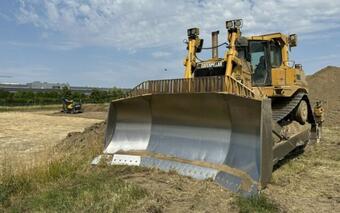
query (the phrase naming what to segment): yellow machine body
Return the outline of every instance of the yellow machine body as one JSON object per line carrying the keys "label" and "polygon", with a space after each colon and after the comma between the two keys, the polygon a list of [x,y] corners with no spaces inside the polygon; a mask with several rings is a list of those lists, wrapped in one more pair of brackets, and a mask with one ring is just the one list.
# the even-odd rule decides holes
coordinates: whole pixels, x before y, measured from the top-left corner
{"label": "yellow machine body", "polygon": [[[125,98],[112,101],[108,115],[104,154],[93,160],[94,165],[104,160],[111,164],[121,164],[150,167],[156,167],[165,171],[175,170],[180,174],[199,179],[212,179],[224,187],[247,196],[256,194],[270,181],[273,165],[298,146],[303,147],[312,139],[319,139],[318,127],[322,125],[316,121],[308,96],[304,74],[301,65],[292,66],[288,56],[289,48],[296,46],[297,40],[296,34],[289,36],[279,33],[256,36],[242,37],[240,29],[242,24],[241,20],[226,21],[228,49],[222,58],[218,58],[218,31],[212,33],[212,48],[203,48],[203,40],[199,36],[199,28],[188,29],[188,39],[186,43],[188,52],[184,60],[184,78],[160,80],[150,80],[143,82],[130,91]],[[196,55],[204,49],[212,49],[212,58],[201,61]]]}
{"label": "yellow machine body", "polygon": [[70,100],[65,98],[61,101],[63,101],[62,110],[62,112],[67,113],[81,113],[82,111],[82,107],[80,102],[75,102],[74,100]]}
{"label": "yellow machine body", "polygon": [[[297,46],[297,36],[293,34],[289,36],[281,33],[275,33],[255,36],[251,36],[244,38],[242,38],[252,42],[256,41],[261,42],[266,42],[271,45],[275,43],[276,47],[280,53],[275,55],[278,57],[274,59],[278,63],[270,68],[270,76],[271,80],[270,85],[260,86],[252,85],[251,79],[251,75],[254,71],[251,69],[255,69],[244,59],[239,57],[239,54],[236,46],[237,40],[241,38],[241,34],[240,29],[234,28],[228,31],[227,39],[229,43],[228,50],[224,55],[224,58],[210,59],[204,61],[209,63],[226,62],[225,72],[225,76],[232,76],[244,84],[245,86],[250,87],[256,92],[258,96],[275,97],[275,96],[286,97],[290,97],[299,90],[303,91],[307,93],[307,84],[305,80],[305,76],[301,65],[299,64],[292,66],[293,61],[289,61],[289,48]],[[188,54],[184,61],[185,69],[184,78],[194,78],[193,74],[197,64],[197,58],[196,56],[198,47],[202,42],[198,35],[188,37]]]}

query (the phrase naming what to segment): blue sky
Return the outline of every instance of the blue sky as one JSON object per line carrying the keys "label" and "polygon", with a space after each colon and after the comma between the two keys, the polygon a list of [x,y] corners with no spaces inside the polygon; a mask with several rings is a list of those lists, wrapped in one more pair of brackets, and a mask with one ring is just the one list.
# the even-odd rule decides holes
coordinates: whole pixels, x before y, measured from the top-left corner
{"label": "blue sky", "polygon": [[220,30],[220,43],[225,37],[226,31],[224,25],[225,20],[236,18],[244,18],[243,35],[267,33],[280,31],[284,33],[297,33],[299,37],[298,47],[292,49],[291,59],[298,63],[302,63],[308,75],[328,65],[340,66],[340,1],[336,0],[323,1],[315,0],[258,1],[204,0],[88,0],[0,0],[0,82],[14,82],[23,83],[37,80],[52,82],[67,82],[72,85],[110,87],[131,87],[147,79],[178,78],[183,76],[183,66],[182,62],[186,52],[183,41],[186,37],[186,29],[192,27],[200,27],[202,36],[206,41],[206,45],[210,47],[210,31]]}

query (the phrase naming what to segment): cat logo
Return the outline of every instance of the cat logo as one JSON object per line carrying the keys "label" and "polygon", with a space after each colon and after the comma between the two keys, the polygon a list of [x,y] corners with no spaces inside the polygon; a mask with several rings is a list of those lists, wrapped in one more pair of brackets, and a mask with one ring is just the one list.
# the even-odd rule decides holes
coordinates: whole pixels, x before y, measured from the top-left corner
{"label": "cat logo", "polygon": [[197,64],[197,68],[201,69],[212,68],[223,67],[223,61],[217,61],[215,62],[205,62],[199,63]]}

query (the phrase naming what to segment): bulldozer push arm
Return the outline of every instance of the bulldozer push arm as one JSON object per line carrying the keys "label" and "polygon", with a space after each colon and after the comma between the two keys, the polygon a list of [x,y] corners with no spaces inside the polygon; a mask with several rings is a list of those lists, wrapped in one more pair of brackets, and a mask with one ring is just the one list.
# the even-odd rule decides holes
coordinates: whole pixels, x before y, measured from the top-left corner
{"label": "bulldozer push arm", "polygon": [[[210,179],[231,190],[246,196],[257,194],[270,181],[273,165],[298,146],[304,146],[311,139],[310,135],[318,138],[317,130],[319,126],[315,121],[303,80],[296,79],[294,84],[274,85],[276,75],[295,73],[297,75],[303,74],[302,68],[288,68],[282,58],[287,56],[287,44],[280,34],[273,34],[247,39],[241,36],[242,20],[226,21],[228,49],[223,58],[218,58],[217,45],[217,32],[213,32],[213,57],[205,61],[196,61],[198,53],[202,50],[203,39],[199,38],[199,28],[188,29],[187,49],[188,53],[184,61],[184,78],[178,79],[156,80],[143,82],[130,91],[125,98],[112,101],[110,105],[105,136],[105,148],[103,154],[95,158],[92,163],[96,164],[102,161],[112,165],[126,165],[156,168],[166,171],[174,170],[180,174],[199,179]],[[276,61],[273,61],[268,51],[277,50]],[[274,62],[278,67],[274,68]]]}
{"label": "bulldozer push arm", "polygon": [[[184,61],[185,71],[184,78],[192,78],[192,74],[194,70],[193,70],[196,65],[196,54],[202,51],[203,39],[199,38],[199,28],[192,28],[187,31],[188,36],[187,47],[188,52],[187,56]],[[233,63],[240,63],[236,56],[237,56],[236,45],[236,40],[241,36],[240,29],[242,24],[242,20],[235,20],[231,21],[227,21],[226,26],[228,30],[228,35],[229,49],[225,55],[225,59],[227,64],[226,66],[226,70],[225,74],[228,76],[232,76]],[[217,45],[213,42],[216,46],[216,47],[212,47],[213,51],[217,50]],[[213,38],[217,36],[216,32],[213,32]],[[213,56],[213,61],[219,58]]]}

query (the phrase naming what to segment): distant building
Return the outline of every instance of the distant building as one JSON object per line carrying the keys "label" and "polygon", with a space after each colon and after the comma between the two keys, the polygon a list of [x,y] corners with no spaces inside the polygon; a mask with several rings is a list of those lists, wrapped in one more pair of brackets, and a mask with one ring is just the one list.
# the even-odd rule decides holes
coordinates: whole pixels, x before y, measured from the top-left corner
{"label": "distant building", "polygon": [[51,83],[45,82],[35,81],[31,83],[30,83],[25,84],[30,88],[35,89],[62,89],[64,87],[70,88],[70,86],[67,82],[66,84],[64,83]]}
{"label": "distant building", "polygon": [[52,91],[56,91],[60,90],[64,87],[66,87],[75,92],[79,92],[87,95],[91,94],[92,90],[96,89],[102,91],[108,91],[112,88],[107,88],[87,87],[71,86],[67,83],[50,83],[46,82],[34,81],[35,82],[25,84],[11,83],[0,83],[0,90],[8,91],[9,92],[26,91],[41,92]]}

